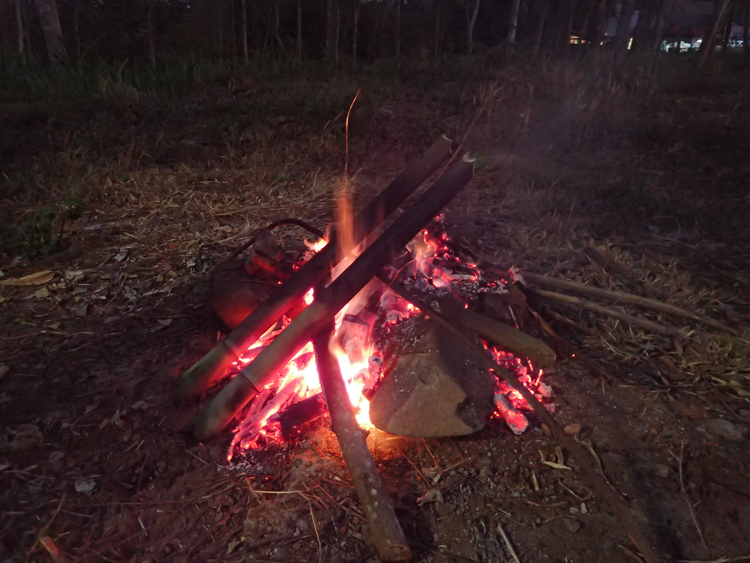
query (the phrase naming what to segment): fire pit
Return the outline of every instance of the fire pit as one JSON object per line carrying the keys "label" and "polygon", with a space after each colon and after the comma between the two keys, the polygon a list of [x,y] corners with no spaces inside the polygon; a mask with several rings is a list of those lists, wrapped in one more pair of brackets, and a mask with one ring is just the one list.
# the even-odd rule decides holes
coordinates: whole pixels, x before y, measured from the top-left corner
{"label": "fire pit", "polygon": [[[543,342],[518,330],[517,319],[526,312],[514,301],[512,281],[488,278],[449,237],[439,212],[473,176],[473,159],[460,158],[442,177],[373,241],[372,232],[450,155],[450,141],[441,137],[416,164],[406,170],[349,225],[340,222],[330,236],[294,262],[285,261],[283,249],[268,229],[256,237],[241,272],[251,280],[265,277],[281,285],[261,303],[253,289],[222,296],[224,317],[230,325],[248,313],[225,340],[181,377],[179,384],[182,395],[194,398],[215,383],[230,380],[198,414],[191,428],[198,439],[209,440],[235,417],[239,420],[227,457],[289,438],[302,425],[328,412],[372,533],[372,540],[384,560],[408,560],[410,552],[361,431],[372,426],[389,433],[418,437],[456,436],[480,431],[489,415],[503,418],[514,433],[521,433],[530,425],[524,413],[533,409],[520,392],[492,374],[472,350],[430,317],[438,312],[481,337],[485,353],[507,369],[549,409],[553,409],[551,388],[542,381],[543,368],[554,364],[555,354]],[[475,312],[494,309],[508,324]]]}

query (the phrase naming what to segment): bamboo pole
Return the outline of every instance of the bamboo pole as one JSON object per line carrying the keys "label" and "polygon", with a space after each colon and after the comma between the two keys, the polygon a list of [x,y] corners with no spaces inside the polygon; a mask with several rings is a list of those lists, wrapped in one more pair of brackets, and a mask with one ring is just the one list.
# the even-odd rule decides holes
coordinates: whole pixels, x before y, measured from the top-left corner
{"label": "bamboo pole", "polygon": [[608,504],[610,509],[640,552],[647,563],[659,563],[660,560],[646,538],[631,518],[628,504],[618,492],[607,483],[594,467],[590,456],[571,436],[567,435],[562,427],[539,400],[511,373],[492,359],[481,346],[468,336],[464,330],[457,327],[425,302],[411,294],[398,284],[392,284],[391,289],[408,301],[467,345],[486,368],[493,372],[515,390],[519,392],[574,460],[587,480],[599,496]]}
{"label": "bamboo pole", "polygon": [[221,431],[275,374],[279,368],[287,363],[340,310],[431,220],[473,177],[474,160],[467,155],[454,165],[349,266],[346,270],[315,298],[314,302],[300,313],[274,340],[200,411],[192,425],[192,431],[197,439],[205,441]]}
{"label": "bamboo pole", "polygon": [[[309,261],[289,280],[255,310],[221,342],[183,374],[178,381],[178,391],[183,397],[194,398],[200,395],[236,362],[245,351],[299,301],[308,290],[327,276],[338,257],[336,236],[334,232],[329,243]],[[367,205],[355,220],[353,236],[355,244],[359,244],[389,215],[395,211],[440,165],[450,155],[451,141],[443,136],[436,141],[424,154],[421,159],[411,165],[394,179],[389,186]]]}
{"label": "bamboo pole", "polygon": [[648,320],[632,316],[617,310],[602,306],[587,300],[564,294],[538,289],[530,289],[531,292],[542,297],[578,306],[628,323],[662,335],[674,335],[679,333],[676,328],[659,324]]}
{"label": "bamboo pole", "polygon": [[409,561],[412,555],[402,529],[396,517],[392,502],[366,443],[365,437],[358,423],[336,357],[330,352],[329,344],[333,330],[332,321],[313,340],[318,373],[330,415],[332,430],[336,435],[348,470],[368,524],[372,543],[383,561]]}
{"label": "bamboo pole", "polygon": [[524,270],[520,273],[525,280],[543,285],[577,292],[618,302],[631,304],[697,321],[737,336],[742,335],[739,331],[711,318],[656,300],[642,297],[624,292],[597,288],[574,282],[555,278],[530,272]]}
{"label": "bamboo pole", "polygon": [[555,352],[543,342],[515,328],[499,322],[467,309],[455,298],[448,296],[437,299],[441,312],[453,321],[475,332],[485,339],[518,356],[528,357],[536,367],[549,367],[555,364],[556,358]]}

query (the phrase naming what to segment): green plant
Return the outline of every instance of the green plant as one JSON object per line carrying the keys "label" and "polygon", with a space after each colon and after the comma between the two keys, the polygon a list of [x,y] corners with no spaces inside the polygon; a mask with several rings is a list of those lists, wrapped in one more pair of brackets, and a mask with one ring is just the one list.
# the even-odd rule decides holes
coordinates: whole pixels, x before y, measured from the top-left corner
{"label": "green plant", "polygon": [[52,206],[47,205],[42,208],[34,211],[30,213],[22,230],[19,236],[18,245],[20,252],[27,257],[31,258],[42,255],[47,255],[54,251],[56,245],[55,236],[54,221],[56,214]]}
{"label": "green plant", "polygon": [[[28,258],[47,255],[61,248],[60,247],[67,223],[73,223],[83,215],[83,204],[81,198],[77,196],[68,196],[60,206],[47,205],[30,213],[27,218],[23,229],[18,237],[17,244],[19,251]],[[55,229],[55,218],[59,218],[59,227]]]}

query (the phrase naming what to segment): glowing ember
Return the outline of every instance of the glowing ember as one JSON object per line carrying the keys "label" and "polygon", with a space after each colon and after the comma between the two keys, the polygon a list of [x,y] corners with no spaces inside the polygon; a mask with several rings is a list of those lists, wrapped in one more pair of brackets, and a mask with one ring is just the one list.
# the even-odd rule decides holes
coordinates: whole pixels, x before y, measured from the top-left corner
{"label": "glowing ember", "polygon": [[[330,346],[339,363],[358,422],[364,428],[370,427],[368,398],[372,396],[383,374],[383,356],[375,347],[374,333],[387,337],[393,327],[420,311],[374,280],[337,315],[335,333]],[[396,261],[402,265],[398,271],[404,283],[423,293],[451,292],[464,302],[465,306],[480,293],[490,291],[506,291],[498,281],[484,279],[477,265],[459,259],[442,227],[442,217],[438,217],[431,229],[425,230],[408,245],[408,254]],[[236,430],[228,456],[230,460],[235,451],[254,449],[283,439],[278,416],[288,406],[321,392],[313,349],[310,342],[281,370],[276,381],[268,385],[250,404]],[[502,365],[516,374],[519,380],[552,410],[552,389],[541,381],[542,371],[536,372],[531,364],[485,343],[488,352]],[[498,416],[502,417],[514,433],[521,434],[528,426],[528,421],[523,413],[532,410],[519,393],[498,379],[495,398]],[[259,339],[236,364],[240,367],[252,361],[291,320],[285,318]],[[305,306],[314,302],[314,292],[311,288],[303,298]],[[327,243],[321,239],[312,250],[317,251]]]}

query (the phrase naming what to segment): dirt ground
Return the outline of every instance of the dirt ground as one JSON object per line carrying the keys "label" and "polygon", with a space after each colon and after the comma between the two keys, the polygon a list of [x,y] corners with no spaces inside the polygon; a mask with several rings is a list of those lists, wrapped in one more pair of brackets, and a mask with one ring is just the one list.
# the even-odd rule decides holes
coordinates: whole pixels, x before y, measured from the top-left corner
{"label": "dirt ground", "polygon": [[[229,466],[225,460],[230,430],[208,444],[195,443],[184,431],[200,405],[177,400],[175,378],[210,349],[225,329],[207,303],[209,270],[258,227],[281,217],[299,217],[323,229],[332,217],[332,193],[344,170],[344,114],[358,88],[363,88],[350,125],[349,171],[362,202],[445,132],[479,157],[476,179],[445,211],[450,236],[484,260],[661,300],[705,314],[742,332],[750,321],[749,227],[750,105],[747,75],[680,73],[664,60],[648,82],[648,68],[635,65],[624,78],[576,67],[477,67],[465,62],[438,68],[404,69],[399,80],[372,75],[318,80],[313,69],[294,78],[233,75],[202,84],[187,96],[168,98],[125,90],[82,101],[17,101],[0,104],[1,234],[0,281],[50,269],[55,276],[42,285],[0,288],[0,561],[131,561],[377,561],[334,436],[325,423],[295,442],[256,452]],[[550,321],[569,346],[553,342],[561,361],[544,376],[555,392],[558,422],[582,425],[577,440],[590,450],[610,484],[629,501],[636,521],[664,561],[750,561],[749,340],[684,319],[627,307],[629,313],[679,328],[673,336],[658,335],[575,307],[531,300],[537,310],[551,308],[579,324],[577,328]],[[414,440],[372,432],[368,438],[417,561],[508,561],[539,562],[639,561],[634,546],[566,454],[567,470],[546,465],[558,443],[538,421],[518,438],[496,419],[479,433],[461,438]],[[16,257],[35,211],[44,205],[59,206],[74,195],[83,215],[64,231],[60,251],[32,258]]]}

